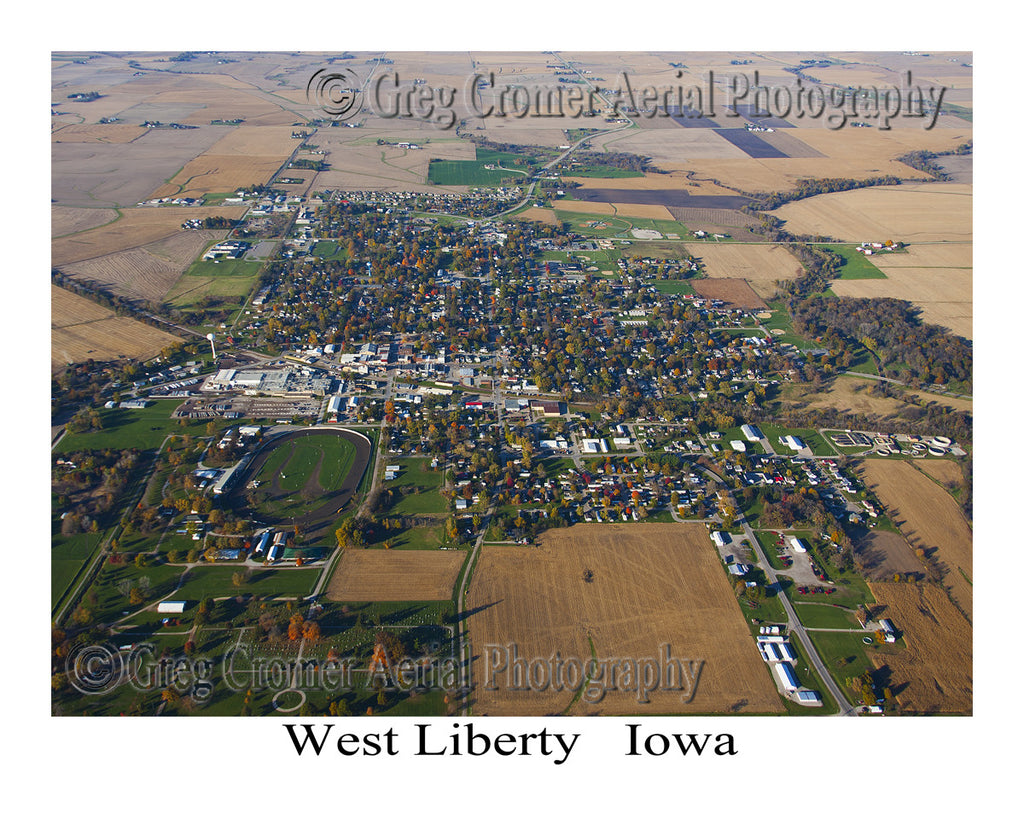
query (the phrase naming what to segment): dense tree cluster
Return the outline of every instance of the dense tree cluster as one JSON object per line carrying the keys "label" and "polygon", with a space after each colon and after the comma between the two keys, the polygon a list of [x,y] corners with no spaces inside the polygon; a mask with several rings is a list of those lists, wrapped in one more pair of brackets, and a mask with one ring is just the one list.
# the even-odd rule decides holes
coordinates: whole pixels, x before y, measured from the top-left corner
{"label": "dense tree cluster", "polygon": [[752,213],[772,210],[790,202],[801,200],[820,194],[831,193],[881,185],[897,185],[901,182],[900,178],[892,175],[885,175],[861,180],[850,178],[800,179],[792,190],[767,193],[751,193],[743,194],[755,200],[741,209],[747,212]]}
{"label": "dense tree cluster", "polygon": [[97,531],[106,516],[121,500],[140,459],[140,451],[133,449],[69,453],[55,458],[51,474],[51,490],[54,494],[54,507],[61,511],[61,533],[66,536],[81,532]]}
{"label": "dense tree cluster", "polygon": [[795,330],[811,338],[822,338],[829,347],[843,349],[865,347],[876,358],[882,375],[905,381],[913,386],[955,386],[970,391],[973,367],[971,344],[966,339],[920,321],[917,310],[910,302],[889,298],[807,298],[793,303],[790,307]]}

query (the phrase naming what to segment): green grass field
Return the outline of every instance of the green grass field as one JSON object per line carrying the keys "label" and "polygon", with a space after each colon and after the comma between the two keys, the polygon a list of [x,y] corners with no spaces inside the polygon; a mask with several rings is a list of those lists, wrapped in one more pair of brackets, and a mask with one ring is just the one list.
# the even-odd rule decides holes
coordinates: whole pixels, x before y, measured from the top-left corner
{"label": "green grass field", "polygon": [[[883,650],[878,644],[867,645],[863,643],[862,634],[852,633],[812,631],[809,636],[819,655],[839,685],[843,687],[846,678],[859,676],[866,671],[875,671],[874,665],[870,660],[869,654],[889,653],[894,649]],[[849,699],[855,696],[844,687],[844,693]]]}
{"label": "green grass field", "polygon": [[315,435],[290,441],[278,446],[269,457],[255,478],[261,482],[271,482],[277,475],[278,483],[283,490],[292,493],[299,493],[316,474],[320,490],[327,493],[337,490],[353,464],[356,447],[349,441],[339,435]]}
{"label": "green grass field", "polygon": [[181,588],[175,592],[175,599],[194,601],[210,598],[232,596],[242,593],[264,596],[281,596],[296,597],[310,594],[321,569],[260,569],[254,571],[243,587],[234,586],[232,575],[241,570],[241,563],[221,566],[199,566],[190,570]]}
{"label": "green grass field", "polygon": [[813,342],[795,333],[790,316],[786,308],[785,303],[780,300],[768,302],[768,306],[772,313],[771,319],[761,321],[762,326],[769,331],[779,329],[784,332],[780,335],[772,335],[776,342],[790,344],[800,349],[810,348],[816,346]]}
{"label": "green grass field", "polygon": [[392,462],[401,467],[398,475],[395,479],[382,482],[381,487],[392,491],[394,500],[389,508],[389,514],[404,515],[427,514],[444,514],[447,510],[447,503],[438,491],[443,477],[441,471],[431,470],[427,458],[407,458]]}
{"label": "green grass field", "polygon": [[225,199],[230,198],[237,198],[237,192],[211,192],[203,195],[203,205],[217,205],[222,204]]}
{"label": "green grass field", "polygon": [[631,178],[644,177],[642,172],[608,166],[594,165],[590,165],[582,167],[574,167],[570,169],[561,171],[562,175],[568,177],[603,178]]}
{"label": "green grass field", "polygon": [[858,626],[852,612],[842,608],[838,608],[828,603],[809,602],[805,603],[795,602],[794,608],[802,624],[808,628],[834,628],[838,629],[857,628]]}
{"label": "green grass field", "polygon": [[[532,171],[532,163],[520,164],[528,159],[520,155],[477,149],[476,160],[432,160],[428,167],[428,181],[438,185],[497,186],[525,181]],[[495,166],[488,170],[487,165]]]}
{"label": "green grass field", "polygon": [[863,254],[855,250],[851,245],[824,245],[823,248],[839,255],[844,259],[844,264],[840,267],[841,273],[840,278],[845,280],[868,279],[886,279],[886,275]]}
{"label": "green grass field", "polygon": [[838,453],[816,430],[800,428],[787,428],[767,423],[762,423],[757,426],[776,452],[787,454],[791,453],[788,447],[779,443],[779,438],[788,435],[792,435],[800,439],[806,446],[810,447],[814,455],[827,456],[834,456]]}
{"label": "green grass field", "polygon": [[851,364],[847,369],[848,371],[872,375],[879,375],[876,359],[870,353],[867,349],[862,347],[856,353]]}
{"label": "green grass field", "polygon": [[55,606],[65,593],[80,570],[92,556],[103,536],[103,533],[85,533],[68,536],[62,536],[58,525],[51,540],[51,605]]}
{"label": "green grass field", "polygon": [[310,255],[319,257],[325,261],[334,260],[343,260],[347,258],[347,250],[335,241],[327,240],[323,240],[317,242],[311,250]]}
{"label": "green grass field", "polygon": [[[101,430],[66,435],[55,448],[56,453],[65,453],[82,450],[115,449],[137,449],[141,450],[156,449],[167,435],[182,435],[205,436],[207,420],[182,422],[169,416],[179,406],[180,402],[156,401],[153,405],[142,409],[124,409],[118,408],[98,410],[103,426]],[[216,424],[218,431],[231,424],[218,420]]]}
{"label": "green grass field", "polygon": [[[681,240],[685,238],[687,234],[687,228],[682,222],[675,221],[652,219],[646,219],[627,217],[619,217],[628,219],[631,223],[633,228],[655,230],[661,232],[664,239],[671,239],[669,235],[674,234]],[[646,243],[642,243],[637,251],[642,253],[645,252]],[[670,241],[676,241],[674,238]]]}
{"label": "green grass field", "polygon": [[246,296],[255,284],[259,272],[264,262],[260,261],[246,261],[242,259],[226,259],[221,261],[205,260],[196,261],[182,276],[165,297],[165,301],[177,307],[186,308],[195,304],[206,297],[241,300]]}
{"label": "green grass field", "polygon": [[685,281],[673,280],[657,280],[650,283],[658,292],[671,295],[693,295],[695,292],[691,284]]}
{"label": "green grass field", "polygon": [[572,230],[586,236],[607,238],[627,234],[632,225],[631,221],[623,217],[597,214],[581,213],[557,209],[557,201],[555,207],[556,218],[568,224]]}

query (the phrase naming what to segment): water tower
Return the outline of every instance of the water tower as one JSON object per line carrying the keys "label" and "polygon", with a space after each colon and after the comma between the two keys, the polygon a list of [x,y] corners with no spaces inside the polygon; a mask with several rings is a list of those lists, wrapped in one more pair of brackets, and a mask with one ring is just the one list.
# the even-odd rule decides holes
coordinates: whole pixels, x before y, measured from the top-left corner
{"label": "water tower", "polygon": [[215,345],[214,341],[215,337],[213,333],[206,334],[206,338],[210,341],[213,359],[213,363],[216,364],[216,352]]}

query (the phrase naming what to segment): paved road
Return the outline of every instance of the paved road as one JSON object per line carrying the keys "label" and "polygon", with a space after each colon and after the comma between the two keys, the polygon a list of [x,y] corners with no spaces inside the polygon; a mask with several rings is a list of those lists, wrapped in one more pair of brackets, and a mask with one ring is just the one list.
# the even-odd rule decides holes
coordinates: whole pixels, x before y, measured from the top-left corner
{"label": "paved road", "polygon": [[456,616],[458,655],[460,662],[460,690],[464,695],[461,707],[461,716],[467,716],[469,712],[469,701],[472,688],[471,666],[472,656],[472,646],[466,627],[464,605],[466,592],[471,574],[490,523],[495,507],[493,502],[482,518],[480,531],[465,564],[465,568],[456,596]]}
{"label": "paved road", "polygon": [[749,541],[768,580],[778,591],[777,598],[781,603],[787,615],[787,630],[798,637],[803,648],[805,655],[840,708],[840,715],[849,716],[856,716],[856,709],[849,703],[825,666],[812,643],[806,630],[801,623],[795,609],[781,589],[778,578],[762,550],[758,541],[746,520],[741,517],[739,521]]}
{"label": "paved road", "polygon": [[[781,602],[787,617],[787,630],[799,639],[805,655],[838,705],[840,715],[849,716],[856,716],[856,709],[846,699],[842,691],[832,678],[817,652],[791,603],[781,589],[778,577],[766,557],[752,529],[741,514],[737,519],[753,549],[769,583],[778,589],[777,599]],[[719,483],[733,501],[735,508],[740,509],[740,505],[736,503],[731,491],[722,479],[709,470],[703,470]]]}
{"label": "paved road", "polygon": [[[906,382],[892,378],[847,370],[840,374],[856,377],[892,383],[897,385],[910,387]],[[953,391],[922,387],[911,387],[913,389],[918,389],[923,392],[970,400],[974,398],[972,395],[953,392]]]}

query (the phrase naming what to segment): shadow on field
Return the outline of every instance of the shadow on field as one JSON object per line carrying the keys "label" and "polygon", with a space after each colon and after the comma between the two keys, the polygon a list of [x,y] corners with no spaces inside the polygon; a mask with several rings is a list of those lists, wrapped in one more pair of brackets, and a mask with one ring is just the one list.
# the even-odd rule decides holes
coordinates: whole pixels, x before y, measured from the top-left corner
{"label": "shadow on field", "polygon": [[460,622],[466,620],[471,616],[503,602],[503,598],[471,609],[466,609],[460,614],[456,614],[453,618],[453,622]]}

